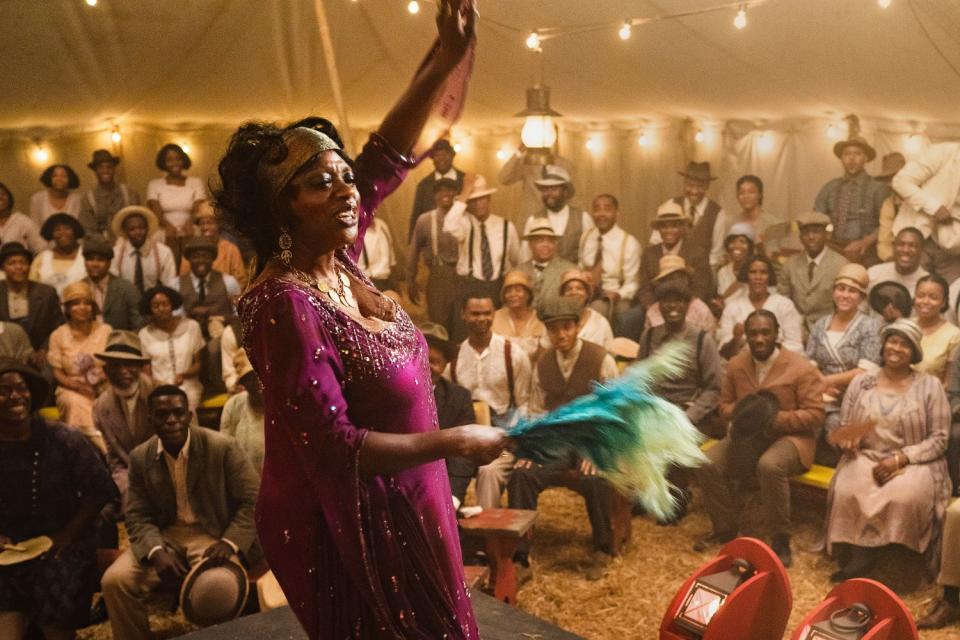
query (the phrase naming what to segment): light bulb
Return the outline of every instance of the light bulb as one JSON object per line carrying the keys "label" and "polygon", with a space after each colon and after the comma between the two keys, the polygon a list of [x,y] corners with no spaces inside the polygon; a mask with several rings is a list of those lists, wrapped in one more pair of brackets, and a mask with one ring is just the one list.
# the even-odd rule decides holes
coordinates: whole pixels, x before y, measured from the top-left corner
{"label": "light bulb", "polygon": [[827,128],[827,135],[828,139],[833,140],[837,139],[838,135],[836,124],[830,123]]}
{"label": "light bulb", "polygon": [[556,132],[553,121],[552,116],[527,116],[521,131],[521,139],[524,145],[530,149],[543,149],[552,147],[556,141]]}
{"label": "light bulb", "polygon": [[884,9],[888,8],[892,3],[892,0],[877,0],[880,7]]}
{"label": "light bulb", "polygon": [[38,164],[43,164],[47,163],[50,157],[49,151],[38,143],[32,152],[32,157],[34,161]]}
{"label": "light bulb", "polygon": [[118,144],[122,141],[122,136],[118,129],[115,128],[111,134],[111,139],[114,144]]}
{"label": "light bulb", "polygon": [[603,146],[602,142],[599,136],[594,135],[588,138],[585,145],[588,150],[594,153],[598,153],[602,150]]}
{"label": "light bulb", "polygon": [[191,151],[191,149],[190,145],[186,143],[181,143],[180,146],[184,153],[189,155]]}
{"label": "light bulb", "polygon": [[632,33],[632,27],[630,21],[625,21],[619,30],[618,35],[621,40],[627,40],[631,37]]}
{"label": "light bulb", "polygon": [[420,6],[418,0],[410,0],[407,6],[407,9],[410,14],[415,15],[420,12]]}
{"label": "light bulb", "polygon": [[95,7],[97,5],[98,1],[99,0],[85,0],[87,5],[91,7]]}
{"label": "light bulb", "polygon": [[539,35],[536,31],[532,31],[528,36],[526,40],[526,45],[529,49],[534,50],[539,50],[541,42]]}
{"label": "light bulb", "polygon": [[772,134],[769,132],[763,132],[759,137],[757,143],[757,147],[759,151],[764,152],[768,152],[772,150],[774,146],[774,140]]}
{"label": "light bulb", "polygon": [[642,132],[644,133],[641,133],[638,139],[638,143],[640,146],[645,147],[649,144],[649,140],[647,135],[646,132]]}
{"label": "light bulb", "polygon": [[703,143],[707,137],[702,129],[698,129],[695,135],[695,141],[699,143]]}
{"label": "light bulb", "polygon": [[742,6],[738,11],[734,20],[734,25],[736,28],[741,30],[745,28],[747,24],[746,8]]}
{"label": "light bulb", "polygon": [[453,148],[455,153],[460,153],[463,149],[463,145],[459,142],[455,143],[454,142]]}
{"label": "light bulb", "polygon": [[496,156],[498,160],[503,161],[507,159],[510,155],[510,151],[504,147],[500,147],[496,152]]}

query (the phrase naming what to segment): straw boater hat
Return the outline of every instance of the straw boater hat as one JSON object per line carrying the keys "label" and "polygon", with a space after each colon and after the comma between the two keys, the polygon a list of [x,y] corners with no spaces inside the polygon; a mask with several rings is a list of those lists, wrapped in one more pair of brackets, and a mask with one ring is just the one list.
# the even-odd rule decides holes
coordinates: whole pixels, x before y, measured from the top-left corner
{"label": "straw boater hat", "polygon": [[111,230],[115,236],[121,238],[126,237],[123,231],[123,224],[126,219],[134,215],[139,215],[143,217],[147,224],[147,239],[151,238],[156,232],[159,224],[156,216],[152,210],[146,207],[138,205],[129,205],[119,210],[115,216],[111,224]]}
{"label": "straw boater hat", "polygon": [[678,171],[678,174],[684,177],[704,182],[710,182],[718,178],[711,174],[711,167],[709,162],[700,162],[690,161],[685,170]]}
{"label": "straw boater hat", "polygon": [[180,593],[180,607],[186,620],[198,626],[205,627],[225,622],[235,618],[242,612],[248,596],[249,586],[246,570],[236,562],[228,561],[217,563],[209,558],[205,558],[192,568],[183,581]]}
{"label": "straw boater hat", "polygon": [[575,189],[568,171],[559,165],[544,165],[541,170],[541,176],[534,180],[536,187],[546,187],[566,185],[568,198],[572,198],[575,193]]}
{"label": "straw boater hat", "polygon": [[841,268],[835,277],[833,284],[834,287],[839,284],[844,284],[853,288],[859,292],[866,297],[869,283],[869,277],[866,268],[859,264],[855,263],[848,263]]}
{"label": "straw boater hat", "polygon": [[34,370],[18,360],[10,357],[0,357],[0,375],[10,372],[16,372],[22,375],[26,382],[31,394],[31,410],[35,411],[42,407],[46,399],[49,389],[49,383]]}
{"label": "straw boater hat", "polygon": [[189,260],[192,254],[198,251],[206,251],[212,254],[213,259],[216,259],[218,253],[217,242],[212,238],[204,236],[192,236],[186,242],[182,251],[184,256]]}
{"label": "straw boater hat", "polygon": [[671,199],[658,207],[655,218],[650,225],[656,229],[660,224],[668,222],[685,222],[689,224],[692,222],[688,214],[684,211],[682,206]]}
{"label": "straw boater hat", "polygon": [[849,146],[858,146],[865,152],[868,163],[876,158],[876,151],[863,137],[858,134],[854,134],[845,140],[838,141],[834,146],[833,150],[836,157],[840,158],[845,148]]}
{"label": "straw boater hat", "polygon": [[593,290],[594,286],[590,274],[579,269],[570,269],[562,274],[559,288],[559,292],[562,292],[566,284],[572,281],[578,281],[585,285],[587,292],[587,300],[591,299],[593,295]]}
{"label": "straw boater hat", "polygon": [[143,354],[142,347],[138,334],[129,331],[113,330],[108,336],[104,350],[93,355],[98,359],[104,361],[121,361],[147,364],[151,359]]}
{"label": "straw boater hat", "polygon": [[913,320],[906,318],[900,318],[882,328],[880,333],[882,342],[885,342],[889,335],[894,334],[904,337],[911,345],[913,349],[913,356],[911,360],[911,364],[917,364],[923,360],[923,353],[921,343],[923,335],[921,329]]}
{"label": "straw boater hat", "polygon": [[116,166],[121,162],[121,158],[113,155],[106,149],[99,149],[93,152],[91,160],[87,165],[91,170],[95,170],[98,165],[105,162],[109,162]]}
{"label": "straw boater hat", "polygon": [[59,212],[52,215],[44,221],[39,234],[47,241],[52,241],[53,237],[54,228],[59,225],[67,225],[73,230],[75,238],[79,239],[84,237],[85,231],[83,227],[77,219],[68,213],[63,212]]}
{"label": "straw boater hat", "polygon": [[694,273],[693,269],[687,265],[683,257],[675,255],[665,255],[660,258],[659,263],[659,272],[653,279],[654,282],[662,279],[673,273],[680,272],[684,272],[690,275]]}
{"label": "straw boater hat", "polygon": [[522,240],[529,240],[535,237],[545,237],[558,238],[560,237],[553,228],[548,218],[542,217],[531,219],[531,226],[528,232],[523,236]]}
{"label": "straw boater hat", "polygon": [[567,320],[571,321],[578,322],[584,307],[582,303],[572,298],[566,297],[559,297],[546,300],[538,310],[538,318],[546,325],[555,322]]}
{"label": "straw boater hat", "polygon": [[501,301],[504,299],[504,295],[507,289],[512,286],[523,286],[528,292],[532,301],[534,294],[532,285],[529,278],[526,273],[518,270],[514,270],[505,274],[500,293]]}
{"label": "straw boater hat", "polygon": [[905,156],[898,152],[893,152],[882,157],[881,164],[881,172],[873,178],[876,180],[886,182],[890,182],[893,178],[906,164]]}
{"label": "straw boater hat", "polygon": [[472,189],[471,193],[468,195],[467,200],[471,200],[491,195],[497,191],[495,187],[490,187],[484,176],[478,175]]}

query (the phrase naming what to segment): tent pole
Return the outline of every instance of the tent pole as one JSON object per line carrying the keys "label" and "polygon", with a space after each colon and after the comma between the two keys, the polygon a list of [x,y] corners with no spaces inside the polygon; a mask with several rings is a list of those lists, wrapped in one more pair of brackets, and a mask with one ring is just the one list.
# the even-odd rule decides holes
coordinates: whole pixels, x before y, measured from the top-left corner
{"label": "tent pole", "polygon": [[338,118],[339,124],[338,130],[348,153],[354,154],[355,150],[352,134],[343,98],[342,88],[335,56],[335,52],[330,33],[329,25],[323,0],[314,0],[314,4],[325,61]]}

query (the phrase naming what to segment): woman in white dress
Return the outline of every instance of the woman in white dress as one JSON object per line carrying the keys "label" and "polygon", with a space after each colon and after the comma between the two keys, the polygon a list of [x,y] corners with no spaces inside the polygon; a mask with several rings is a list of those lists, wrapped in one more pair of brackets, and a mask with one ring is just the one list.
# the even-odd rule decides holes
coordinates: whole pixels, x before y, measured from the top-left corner
{"label": "woman in white dress", "polygon": [[87,274],[79,240],[84,236],[84,229],[77,219],[65,213],[61,212],[53,215],[44,222],[40,233],[43,239],[51,243],[51,247],[40,252],[32,262],[29,275],[31,280],[52,286],[56,289],[58,295],[62,298],[64,289],[68,284],[82,280]]}
{"label": "woman in white dress", "polygon": [[46,188],[33,194],[30,200],[29,214],[33,221],[40,227],[52,214],[59,212],[66,212],[75,218],[79,216],[82,203],[82,196],[77,190],[80,184],[79,177],[70,166],[62,164],[49,166],[41,175],[40,181]]}
{"label": "woman in white dress", "polygon": [[193,234],[192,215],[207,197],[203,182],[198,178],[184,174],[192,165],[190,158],[178,144],[168,143],[159,150],[155,160],[156,167],[165,172],[166,176],[149,181],[147,191],[147,205],[157,216],[167,237],[167,243],[175,254],[175,263],[179,264],[182,239]]}
{"label": "woman in white dress", "polygon": [[200,353],[205,347],[200,326],[195,320],[173,314],[183,303],[179,293],[169,287],[158,285],[145,292],[140,304],[141,315],[151,318],[149,322],[139,333],[144,353],[151,358],[152,379],[158,384],[175,384],[187,393],[190,410],[196,410],[202,396],[203,388],[199,378],[201,364]]}

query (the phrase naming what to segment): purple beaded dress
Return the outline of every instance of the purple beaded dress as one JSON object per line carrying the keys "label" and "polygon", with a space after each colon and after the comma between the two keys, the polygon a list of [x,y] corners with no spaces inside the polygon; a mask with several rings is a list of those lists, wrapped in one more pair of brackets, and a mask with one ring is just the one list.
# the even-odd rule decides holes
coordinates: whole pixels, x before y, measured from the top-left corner
{"label": "purple beaded dress", "polygon": [[[358,456],[367,431],[414,433],[438,429],[425,342],[402,309],[394,322],[377,332],[366,329],[323,294],[304,285],[270,278],[251,288],[239,302],[246,349],[264,387],[266,452],[256,516],[258,533],[268,561],[309,638],[472,639],[479,637],[464,580],[454,509],[443,459],[389,475],[359,476]],[[357,159],[355,169],[361,198],[358,243],[338,255],[354,275],[368,283],[346,254],[354,255],[379,203],[400,183],[411,165],[375,134]]]}

